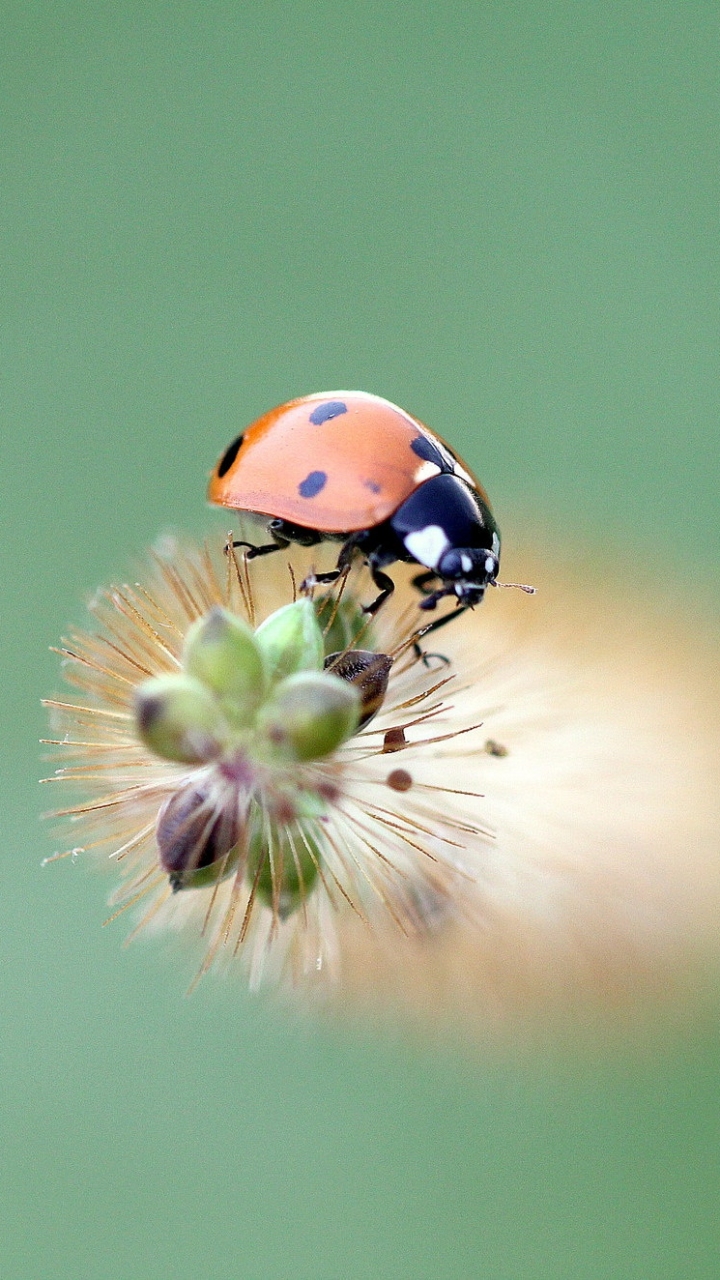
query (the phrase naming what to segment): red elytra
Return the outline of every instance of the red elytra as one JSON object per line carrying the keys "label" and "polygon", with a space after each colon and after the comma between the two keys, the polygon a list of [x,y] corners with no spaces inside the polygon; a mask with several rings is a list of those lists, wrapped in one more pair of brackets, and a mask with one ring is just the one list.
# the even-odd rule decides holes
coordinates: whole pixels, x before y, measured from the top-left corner
{"label": "red elytra", "polygon": [[393,403],[369,393],[340,391],[313,394],[281,404],[255,421],[229,446],[212,474],[207,495],[214,504],[273,517],[326,534],[350,533],[375,527],[391,517],[403,503],[424,482],[440,473],[441,465],[417,452],[418,435],[429,441],[428,455],[438,451],[446,456],[444,468],[463,478],[489,507],[489,501],[480,483],[437,434]]}

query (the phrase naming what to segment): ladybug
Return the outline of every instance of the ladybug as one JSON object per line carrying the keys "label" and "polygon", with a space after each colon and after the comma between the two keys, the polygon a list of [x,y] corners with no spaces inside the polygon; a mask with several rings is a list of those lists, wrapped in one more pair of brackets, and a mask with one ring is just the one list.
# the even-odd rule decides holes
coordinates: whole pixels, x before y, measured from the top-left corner
{"label": "ladybug", "polygon": [[313,576],[315,582],[334,582],[350,565],[356,553],[364,556],[379,594],[364,610],[374,615],[395,589],[384,569],[398,560],[423,566],[412,582],[423,595],[418,607],[433,611],[441,599],[454,596],[458,609],[434,620],[422,633],[434,630],[482,600],[487,586],[495,584],[499,568],[500,536],[484,489],[450,447],[428,427],[388,400],[365,392],[315,393],[286,403],[261,416],[229,445],[212,473],[208,494],[211,503],[269,517],[267,528],[272,541],[258,546],[242,541],[234,545],[249,547],[248,558],[269,554],[294,543],[310,546],[329,539],[343,543],[335,570]]}

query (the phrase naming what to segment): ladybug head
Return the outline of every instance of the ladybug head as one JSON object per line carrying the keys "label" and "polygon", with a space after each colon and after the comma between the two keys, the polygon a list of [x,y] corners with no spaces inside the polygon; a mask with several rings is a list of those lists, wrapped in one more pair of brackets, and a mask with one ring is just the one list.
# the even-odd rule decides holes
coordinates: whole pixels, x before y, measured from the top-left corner
{"label": "ladybug head", "polygon": [[481,600],[487,586],[495,582],[499,569],[499,559],[493,551],[486,548],[453,548],[448,549],[440,558],[437,567],[437,574],[447,586],[452,586],[453,593],[465,603],[476,603]]}
{"label": "ladybug head", "polygon": [[421,602],[420,607],[424,609],[433,609],[441,598],[452,595],[456,597],[458,602],[467,607],[471,607],[482,602],[487,586],[495,584],[499,568],[499,559],[493,551],[483,548],[449,548],[440,558],[435,572],[443,583],[443,587],[433,592]]}

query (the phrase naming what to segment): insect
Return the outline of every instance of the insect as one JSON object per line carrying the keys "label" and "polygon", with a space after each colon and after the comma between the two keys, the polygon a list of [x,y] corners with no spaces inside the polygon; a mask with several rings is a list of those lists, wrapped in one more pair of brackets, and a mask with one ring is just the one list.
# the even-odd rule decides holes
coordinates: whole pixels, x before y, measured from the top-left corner
{"label": "insect", "polygon": [[315,575],[314,582],[331,583],[347,570],[357,554],[365,558],[379,594],[364,610],[374,615],[394,590],[394,581],[384,570],[398,560],[423,566],[412,582],[422,595],[419,608],[432,611],[444,597],[453,597],[458,608],[432,621],[421,634],[434,630],[482,600],[487,586],[495,584],[499,566],[500,536],[484,489],[461,460],[440,437],[407,412],[383,398],[361,391],[315,393],[286,403],[261,416],[229,445],[212,474],[207,495],[214,504],[267,516],[270,542],[258,546],[244,541],[234,544],[248,547],[248,558],[274,553],[292,543],[309,546],[328,539],[342,542],[335,570]]}

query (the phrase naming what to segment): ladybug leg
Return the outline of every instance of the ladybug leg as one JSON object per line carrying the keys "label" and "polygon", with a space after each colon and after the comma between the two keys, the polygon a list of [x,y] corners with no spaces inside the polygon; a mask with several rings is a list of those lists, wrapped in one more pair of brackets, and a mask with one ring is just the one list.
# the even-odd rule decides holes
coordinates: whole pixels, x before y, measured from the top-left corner
{"label": "ladybug leg", "polygon": [[416,658],[422,661],[423,665],[429,669],[434,659],[439,664],[445,666],[450,666],[450,659],[444,654],[437,652],[430,652],[423,650],[419,642],[415,641],[413,644],[413,652]]}
{"label": "ladybug leg", "polygon": [[418,634],[419,638],[423,638],[428,635],[438,630],[460,616],[471,606],[468,604],[460,604],[456,609],[449,612],[436,619],[420,630]]}
{"label": "ladybug leg", "polygon": [[245,540],[237,540],[233,542],[232,547],[248,547],[248,559],[252,559],[286,549],[292,543],[307,546],[315,545],[321,540],[321,536],[317,531],[309,530],[278,518],[269,520],[267,527],[269,533],[274,541],[258,546]]}
{"label": "ladybug leg", "polygon": [[432,583],[438,580],[436,572],[432,570],[428,570],[414,576],[411,580],[411,585],[422,594],[426,596],[432,594]]}
{"label": "ladybug leg", "polygon": [[[333,584],[350,568],[355,552],[359,549],[365,554],[360,535],[351,537],[344,543],[339,554],[336,568],[330,571],[314,574],[303,583],[303,587],[318,584]],[[367,554],[367,562],[374,583],[380,592],[372,603],[363,607],[363,612],[373,617],[395,590],[395,585],[392,579],[380,569],[373,553]]]}
{"label": "ladybug leg", "polygon": [[370,558],[369,565],[373,581],[379,590],[379,594],[371,604],[363,607],[363,612],[373,617],[385,602],[393,593],[395,589],[395,584],[391,578],[377,567]]}
{"label": "ladybug leg", "polygon": [[413,645],[413,649],[417,658],[421,659],[425,666],[430,666],[430,659],[435,659],[445,665],[450,665],[450,659],[444,654],[424,651],[420,645],[420,640],[444,626],[458,617],[471,606],[467,604],[460,604],[455,610],[435,619],[420,631]]}
{"label": "ladybug leg", "polygon": [[244,540],[235,540],[230,544],[233,549],[243,547],[248,548],[247,560],[274,553],[283,549],[288,545],[286,543],[276,542],[259,546]]}
{"label": "ladybug leg", "polygon": [[[306,590],[318,584],[326,585],[335,583],[349,568],[352,562],[353,555],[357,546],[357,539],[353,537],[346,540],[340,551],[335,569],[319,573],[314,572],[301,584],[301,588]],[[316,535],[315,541],[321,541],[320,536]]]}
{"label": "ladybug leg", "polygon": [[334,570],[318,573],[313,572],[311,576],[305,579],[301,585],[302,588],[308,589],[312,586],[320,584],[331,584],[337,581],[343,571],[336,567]]}
{"label": "ladybug leg", "polygon": [[269,543],[258,546],[246,540],[233,540],[232,545],[233,549],[243,547],[248,549],[247,560],[254,559],[287,548],[290,538],[286,536],[282,527],[283,521],[270,521],[267,527],[273,541]]}

